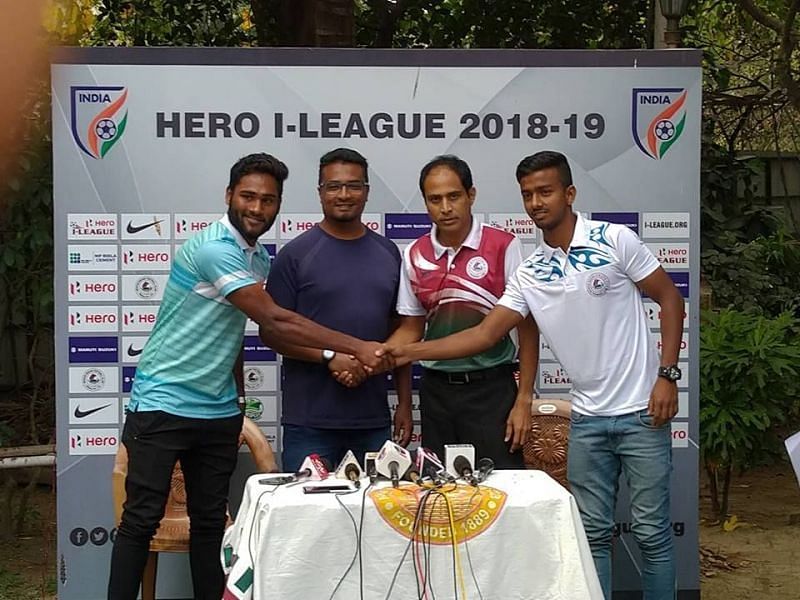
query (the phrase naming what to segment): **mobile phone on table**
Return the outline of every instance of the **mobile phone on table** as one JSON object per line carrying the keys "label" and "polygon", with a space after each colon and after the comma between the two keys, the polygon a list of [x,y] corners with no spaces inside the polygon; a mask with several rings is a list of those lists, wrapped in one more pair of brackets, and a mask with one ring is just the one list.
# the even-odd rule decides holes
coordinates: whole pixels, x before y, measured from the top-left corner
{"label": "mobile phone on table", "polygon": [[279,475],[275,476],[272,476],[259,479],[258,482],[259,484],[270,485],[284,485],[295,481],[295,477],[291,475]]}
{"label": "mobile phone on table", "polygon": [[306,494],[316,494],[346,491],[353,491],[353,487],[347,484],[327,484],[329,485],[315,486],[303,486],[303,492]]}

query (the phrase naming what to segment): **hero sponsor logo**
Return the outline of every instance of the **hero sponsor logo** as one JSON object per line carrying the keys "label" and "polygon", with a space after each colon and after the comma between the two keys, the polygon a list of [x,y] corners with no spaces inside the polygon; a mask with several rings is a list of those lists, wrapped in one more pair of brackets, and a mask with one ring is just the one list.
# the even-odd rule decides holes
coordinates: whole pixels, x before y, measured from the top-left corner
{"label": "hero sponsor logo", "polygon": [[270,392],[277,391],[277,366],[273,365],[260,365],[258,366],[246,366],[244,370],[244,384],[246,392]]}
{"label": "hero sponsor logo", "polygon": [[71,307],[68,316],[68,332],[114,332],[118,331],[119,327],[118,306],[87,306]]}
{"label": "hero sponsor logo", "polygon": [[540,372],[540,389],[542,390],[567,388],[571,387],[572,383],[565,369],[558,365],[541,365]]}
{"label": "hero sponsor logo", "polygon": [[148,338],[145,336],[122,336],[122,343],[120,347],[123,363],[138,363],[140,357],[144,349],[144,347]]}
{"label": "hero sponsor logo", "polygon": [[150,332],[155,324],[158,312],[158,306],[122,306],[122,332]]}
{"label": "hero sponsor logo", "polygon": [[119,443],[119,429],[115,428],[109,428],[105,429],[69,429],[69,455],[111,455],[116,454]]}
{"label": "hero sponsor logo", "polygon": [[680,138],[683,132],[687,116],[686,103],[688,91],[684,88],[633,88],[632,93],[632,136],[638,148],[648,157],[658,160],[662,158]]}
{"label": "hero sponsor logo", "polygon": [[221,217],[217,214],[194,214],[178,213],[174,215],[174,236],[176,240],[184,240],[205,229],[209,225]]}
{"label": "hero sponsor logo", "polygon": [[71,301],[114,301],[118,300],[118,283],[116,275],[70,275],[68,278],[68,299]]}
{"label": "hero sponsor logo", "polygon": [[73,425],[78,424],[117,424],[119,421],[119,399],[115,397],[93,397],[87,398],[69,398],[69,423]]}
{"label": "hero sponsor logo", "polygon": [[169,240],[171,236],[171,216],[168,214],[155,214],[151,215],[141,214],[122,214],[121,222],[123,226],[121,230],[121,235],[122,239],[164,240]]}
{"label": "hero sponsor logo", "polygon": [[168,278],[168,274],[150,274],[146,275],[122,275],[122,301],[161,301]]}
{"label": "hero sponsor logo", "polygon": [[68,271],[116,271],[118,267],[118,256],[119,250],[116,245],[76,245],[70,244],[68,247]]}
{"label": "hero sponsor logo", "polygon": [[[679,359],[688,359],[689,349],[688,342],[688,338],[684,335],[680,341],[679,354]],[[662,345],[661,336],[660,332],[651,331],[650,333],[652,341],[655,344],[660,356],[662,349]]]}
{"label": "hero sponsor logo", "polygon": [[383,222],[382,215],[377,213],[364,213],[361,218],[362,222],[367,229],[374,232],[383,235]]}
{"label": "hero sponsor logo", "polygon": [[689,448],[689,426],[688,422],[678,422],[672,421],[671,424],[672,448]]}
{"label": "hero sponsor logo", "polygon": [[[643,304],[644,309],[648,322],[650,328],[660,328],[661,312],[660,306],[655,302],[647,299]],[[683,326],[686,330],[689,326],[689,303],[684,303]]]}
{"label": "hero sponsor logo", "polygon": [[[322,214],[304,213],[306,214],[289,214],[280,216],[280,239],[285,240],[290,240],[313,228],[316,224],[322,220]],[[264,237],[269,237],[266,233]]]}
{"label": "hero sponsor logo", "polygon": [[127,109],[128,89],[123,86],[70,86],[71,126],[73,138],[80,149],[88,156],[94,159],[103,159],[121,138],[126,128],[128,113]]}
{"label": "hero sponsor logo", "polygon": [[170,269],[171,255],[171,249],[169,245],[140,245],[122,245],[121,250],[123,271],[142,270],[168,271]]}
{"label": "hero sponsor logo", "polygon": [[70,394],[90,393],[119,393],[119,374],[117,366],[91,366],[89,367],[70,367],[68,376],[69,380],[69,385],[68,389]]}
{"label": "hero sponsor logo", "polygon": [[665,243],[661,244],[655,243],[648,243],[646,245],[658,260],[664,269],[689,269],[689,242],[686,243]]}
{"label": "hero sponsor logo", "polygon": [[116,214],[71,214],[67,215],[68,225],[68,240],[117,240],[117,235],[118,222]]}
{"label": "hero sponsor logo", "polygon": [[536,240],[538,233],[538,229],[531,218],[527,215],[523,213],[498,213],[489,215],[489,224],[494,227],[502,229],[515,235],[522,240]]}
{"label": "hero sponsor logo", "polygon": [[688,238],[690,235],[690,214],[687,212],[673,213],[665,212],[642,213],[643,238],[647,239],[656,238]]}

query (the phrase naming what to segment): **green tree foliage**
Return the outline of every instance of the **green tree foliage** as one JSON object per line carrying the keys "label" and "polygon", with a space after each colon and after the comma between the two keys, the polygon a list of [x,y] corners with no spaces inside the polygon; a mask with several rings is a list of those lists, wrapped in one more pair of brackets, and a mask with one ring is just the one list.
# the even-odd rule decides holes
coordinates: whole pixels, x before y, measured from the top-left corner
{"label": "green tree foliage", "polygon": [[700,361],[701,392],[700,411],[700,444],[703,462],[711,482],[713,511],[721,522],[728,514],[728,493],[733,469],[744,470],[768,461],[777,453],[780,443],[776,428],[797,416],[800,368],[800,339],[798,335],[798,320],[787,312],[774,317],[759,316],[732,309],[725,309],[719,312],[707,311],[702,314]]}
{"label": "green tree foliage", "polygon": [[358,0],[356,4],[357,18],[357,41],[360,46],[389,47],[473,48],[641,48],[647,46],[648,1],[640,0],[627,2],[602,0],[544,0],[537,2],[518,0],[398,0],[394,3],[383,0]]}

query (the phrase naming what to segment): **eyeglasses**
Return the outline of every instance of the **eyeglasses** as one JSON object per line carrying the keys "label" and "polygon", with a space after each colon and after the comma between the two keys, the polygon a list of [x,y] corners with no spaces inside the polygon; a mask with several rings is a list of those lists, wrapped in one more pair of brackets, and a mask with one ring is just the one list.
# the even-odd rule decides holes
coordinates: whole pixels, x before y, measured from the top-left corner
{"label": "eyeglasses", "polygon": [[363,181],[353,181],[347,182],[329,181],[319,185],[319,190],[327,194],[338,194],[344,187],[349,192],[356,193],[360,193],[369,187],[369,184]]}

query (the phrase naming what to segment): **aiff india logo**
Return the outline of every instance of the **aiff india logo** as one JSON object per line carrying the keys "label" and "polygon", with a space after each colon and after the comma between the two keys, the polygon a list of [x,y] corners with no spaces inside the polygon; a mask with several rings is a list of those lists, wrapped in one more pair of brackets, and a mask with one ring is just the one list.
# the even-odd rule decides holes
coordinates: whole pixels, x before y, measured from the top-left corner
{"label": "aiff india logo", "polygon": [[634,88],[632,95],[632,133],[635,143],[643,153],[654,159],[661,159],[680,137],[683,132],[686,121],[686,109],[687,91],[683,88]]}
{"label": "aiff india logo", "polygon": [[128,114],[126,105],[128,96],[127,88],[122,86],[71,86],[71,126],[73,137],[82,151],[94,159],[103,159],[122,136],[126,127]]}

